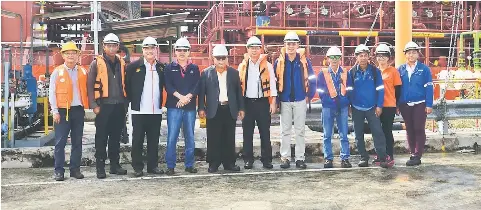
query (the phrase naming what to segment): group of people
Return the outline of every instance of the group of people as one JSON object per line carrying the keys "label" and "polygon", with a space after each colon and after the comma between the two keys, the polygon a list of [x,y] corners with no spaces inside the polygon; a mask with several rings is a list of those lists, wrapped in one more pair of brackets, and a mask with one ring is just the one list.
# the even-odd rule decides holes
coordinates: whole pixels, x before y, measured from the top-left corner
{"label": "group of people", "polygon": [[51,75],[49,97],[55,128],[55,180],[64,180],[65,145],[70,132],[71,138],[70,177],[80,179],[84,177],[80,170],[85,109],[92,109],[96,115],[95,154],[97,179],[106,178],[105,165],[106,158],[110,160],[110,174],[126,175],[127,171],[119,163],[120,136],[125,123],[125,116],[129,106],[132,117],[132,166],[136,177],[143,176],[144,163],[143,156],[144,138],[147,137],[147,173],[160,174],[165,173],[158,165],[158,149],[163,103],[162,91],[166,90],[167,128],[166,175],[175,175],[177,142],[182,127],[185,143],[185,172],[196,173],[194,155],[194,128],[197,115],[207,119],[207,151],[208,173],[217,172],[220,165],[227,171],[240,171],[240,167],[236,165],[235,137],[236,121],[241,119],[243,131],[243,146],[242,153],[246,170],[254,166],[253,143],[254,128],[257,124],[260,136],[262,166],[266,169],[272,169],[272,149],[270,137],[271,115],[280,111],[281,123],[281,168],[285,169],[291,166],[291,150],[292,128],[294,123],[296,168],[305,169],[305,126],[307,103],[318,93],[322,103],[322,123],[323,127],[325,168],[333,168],[333,156],[331,140],[335,119],[340,134],[341,152],[341,168],[353,167],[349,161],[350,151],[348,137],[348,117],[352,115],[358,151],[361,155],[360,167],[368,167],[370,157],[365,148],[364,133],[364,122],[366,118],[372,132],[376,154],[373,164],[388,168],[394,164],[392,127],[395,114],[400,112],[404,118],[411,155],[408,166],[420,165],[424,147],[426,114],[430,114],[433,101],[433,90],[430,69],[417,61],[419,47],[413,42],[408,43],[404,51],[408,62],[396,69],[390,65],[391,52],[388,46],[381,44],[375,49],[377,67],[369,62],[370,50],[366,45],[360,45],[354,50],[358,63],[349,70],[340,66],[341,50],[332,46],[327,53],[329,68],[323,69],[316,77],[310,60],[306,55],[305,49],[299,48],[300,39],[295,32],[287,32],[278,60],[272,64],[267,60],[268,56],[263,53],[261,40],[254,36],[247,41],[247,52],[236,70],[228,64],[228,50],[221,44],[215,46],[212,51],[214,64],[200,72],[198,66],[189,59],[191,46],[187,38],[179,38],[174,45],[176,59],[165,66],[157,60],[158,45],[153,37],[144,38],[142,45],[143,56],[138,60],[127,65],[118,54],[120,39],[114,34],[108,34],[103,41],[103,55],[96,56],[88,71],[77,64],[79,59],[80,51],[72,41],[64,44],[61,50],[65,63],[57,67]]}

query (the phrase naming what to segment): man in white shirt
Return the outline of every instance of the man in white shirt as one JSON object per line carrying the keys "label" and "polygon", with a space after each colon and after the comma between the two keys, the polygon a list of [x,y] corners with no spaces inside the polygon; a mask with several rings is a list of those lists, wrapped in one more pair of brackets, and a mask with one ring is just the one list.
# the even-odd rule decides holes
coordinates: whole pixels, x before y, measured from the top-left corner
{"label": "man in white shirt", "polygon": [[244,60],[238,67],[243,95],[245,100],[245,105],[246,113],[242,123],[243,127],[243,156],[245,164],[244,169],[252,169],[254,160],[253,151],[253,135],[256,122],[259,130],[261,141],[261,161],[265,169],[273,169],[272,160],[272,149],[270,137],[271,114],[274,114],[276,110],[276,99],[277,93],[276,84],[276,80],[272,64],[267,61],[267,55],[263,54],[261,49],[262,45],[261,40],[254,36],[247,41],[247,49],[248,53],[244,55]]}
{"label": "man in white shirt", "polygon": [[143,172],[144,164],[142,160],[143,146],[145,135],[147,135],[147,173],[156,174],[163,174],[164,172],[158,166],[158,148],[162,115],[162,108],[163,100],[162,96],[164,85],[164,75],[163,71],[164,65],[160,63],[156,60],[156,56],[158,49],[156,40],[151,37],[146,37],[142,43],[143,57],[127,66],[126,87],[127,97],[131,104],[132,124],[133,129],[132,136],[132,164],[134,171],[134,175],[137,177],[143,176]]}

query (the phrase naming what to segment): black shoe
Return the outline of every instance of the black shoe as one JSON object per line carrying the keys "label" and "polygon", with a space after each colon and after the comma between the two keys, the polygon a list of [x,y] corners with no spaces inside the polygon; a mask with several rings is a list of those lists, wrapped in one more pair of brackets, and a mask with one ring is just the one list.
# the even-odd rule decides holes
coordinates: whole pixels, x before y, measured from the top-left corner
{"label": "black shoe", "polygon": [[263,163],[263,168],[268,169],[272,169],[273,168],[273,164],[270,162],[265,162],[267,163]]}
{"label": "black shoe", "polygon": [[217,167],[211,166],[209,166],[208,171],[210,173],[214,173],[218,171],[218,165]]}
{"label": "black shoe", "polygon": [[62,172],[55,172],[54,175],[54,179],[57,181],[64,181],[65,177],[64,179],[64,173]]}
{"label": "black shoe", "polygon": [[296,168],[305,169],[307,168],[307,166],[304,161],[305,160],[297,160],[296,163]]}
{"label": "black shoe", "polygon": [[142,177],[144,175],[142,170],[137,170],[139,171],[135,170],[134,171],[134,176],[137,177]]}
{"label": "black shoe", "polygon": [[245,162],[244,168],[247,169],[252,169],[253,167],[253,162],[252,161],[249,161]]}
{"label": "black shoe", "polygon": [[290,168],[290,161],[287,159],[283,160],[282,161],[282,162],[280,166],[280,168],[285,169]]}
{"label": "black shoe", "polygon": [[416,166],[421,164],[421,160],[420,158],[415,156],[411,156],[410,158],[411,159],[406,162],[406,166]]}
{"label": "black shoe", "polygon": [[105,160],[97,159],[96,162],[96,175],[98,179],[102,179],[106,178],[105,165]]}
{"label": "black shoe", "polygon": [[325,160],[324,167],[325,168],[333,168],[333,161],[331,160]]}
{"label": "black shoe", "polygon": [[110,174],[125,175],[127,174],[127,170],[122,168],[120,164],[116,163],[111,163],[110,168],[109,174],[110,172]]}
{"label": "black shoe", "polygon": [[234,164],[232,165],[228,165],[226,168],[224,165],[224,170],[238,172],[236,171],[240,171],[240,167]]}
{"label": "black shoe", "polygon": [[175,174],[175,172],[174,168],[168,168],[165,173],[166,175],[171,176]]}
{"label": "black shoe", "polygon": [[70,177],[73,177],[77,179],[83,179],[84,177],[84,175],[79,171],[81,170],[77,169],[75,170],[71,170],[70,173]]}
{"label": "black shoe", "polygon": [[352,166],[350,162],[348,161],[350,160],[345,159],[347,160],[342,160],[341,163],[341,167],[344,168],[352,168]]}
{"label": "black shoe", "polygon": [[156,167],[152,169],[148,169],[147,172],[147,173],[154,174],[163,174],[164,172],[163,170],[158,167]]}
{"label": "black shoe", "polygon": [[358,167],[368,167],[369,165],[368,160],[362,159],[361,160],[358,164]]}
{"label": "black shoe", "polygon": [[189,167],[185,168],[185,171],[191,173],[197,173],[198,171],[196,168],[192,167]]}

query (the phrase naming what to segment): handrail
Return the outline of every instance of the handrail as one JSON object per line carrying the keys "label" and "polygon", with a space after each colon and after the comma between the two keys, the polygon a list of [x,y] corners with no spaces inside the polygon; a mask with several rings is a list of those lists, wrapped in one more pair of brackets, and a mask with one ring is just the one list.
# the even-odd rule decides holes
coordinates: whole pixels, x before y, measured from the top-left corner
{"label": "handrail", "polygon": [[212,11],[213,9],[218,7],[218,4],[216,4],[211,7],[211,8],[199,24],[198,27],[198,44],[202,44],[202,26],[203,24],[209,16],[209,15]]}

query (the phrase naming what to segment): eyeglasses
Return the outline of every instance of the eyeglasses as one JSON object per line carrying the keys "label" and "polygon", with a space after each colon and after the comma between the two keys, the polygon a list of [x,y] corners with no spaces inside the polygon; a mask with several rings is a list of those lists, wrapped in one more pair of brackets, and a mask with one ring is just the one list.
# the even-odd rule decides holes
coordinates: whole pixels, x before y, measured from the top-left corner
{"label": "eyeglasses", "polygon": [[78,53],[76,52],[68,52],[70,53],[64,52],[66,53],[62,53],[67,56],[71,56],[78,55]]}
{"label": "eyeglasses", "polygon": [[228,58],[225,56],[215,56],[214,58],[218,60],[224,60]]}
{"label": "eyeglasses", "polygon": [[190,50],[188,49],[175,49],[176,52],[187,52]]}
{"label": "eyeglasses", "polygon": [[377,54],[376,57],[381,58],[387,58],[390,57],[386,54]]}
{"label": "eyeglasses", "polygon": [[333,55],[335,56],[329,56],[329,58],[334,60],[338,60],[342,57],[338,55]]}

